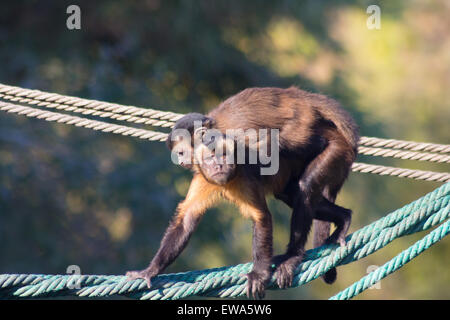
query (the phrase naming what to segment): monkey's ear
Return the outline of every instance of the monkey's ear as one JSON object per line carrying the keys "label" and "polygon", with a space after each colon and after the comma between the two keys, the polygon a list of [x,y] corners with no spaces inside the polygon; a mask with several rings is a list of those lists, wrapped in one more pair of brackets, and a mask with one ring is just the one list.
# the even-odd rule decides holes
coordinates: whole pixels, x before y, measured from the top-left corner
{"label": "monkey's ear", "polygon": [[174,149],[173,148],[172,133],[169,133],[165,142],[168,149],[170,150]]}
{"label": "monkey's ear", "polygon": [[199,128],[198,128],[194,131],[193,138],[194,136],[194,141],[202,141],[203,139],[203,137],[206,133],[208,129],[207,127],[203,126]]}
{"label": "monkey's ear", "polygon": [[213,128],[215,126],[216,122],[213,118],[205,117],[205,120],[203,120],[203,126],[209,129]]}

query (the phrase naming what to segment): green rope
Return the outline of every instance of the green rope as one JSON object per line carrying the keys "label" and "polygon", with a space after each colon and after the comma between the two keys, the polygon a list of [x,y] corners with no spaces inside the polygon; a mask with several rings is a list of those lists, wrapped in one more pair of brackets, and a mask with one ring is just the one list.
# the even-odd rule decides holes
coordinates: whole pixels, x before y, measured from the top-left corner
{"label": "green rope", "polygon": [[450,231],[450,221],[446,221],[446,222],[417,242],[406,250],[403,251],[398,255],[377,269],[337,294],[329,299],[332,300],[345,300],[350,299],[362,292],[390,274],[394,272],[416,257],[437,242],[443,239]]}
{"label": "green rope", "polygon": [[[253,264],[247,263],[234,266],[172,274],[160,275],[153,280],[151,289],[147,288],[143,279],[128,281],[125,276],[85,275],[44,275],[8,274],[0,275],[0,298],[24,298],[62,296],[103,297],[122,295],[127,297],[142,299],[179,299],[194,296],[229,297],[240,297],[245,295],[246,281],[245,274],[251,270]],[[341,293],[334,297],[350,298],[362,291],[368,285],[393,272],[412,259],[421,252],[448,234],[448,221],[442,224],[450,215],[450,183],[446,183],[423,197],[397,210],[348,236],[346,246],[328,245],[307,251],[303,263],[297,268],[292,287],[296,287],[302,285],[319,277],[332,268],[364,258],[382,248],[397,238],[432,228],[438,225],[443,225],[416,244],[392,260],[374,275],[369,275],[360,280],[362,284],[354,284],[358,289],[349,289],[348,293]],[[276,279],[272,278],[267,289],[277,289]],[[68,284],[79,283],[81,289],[70,289]]]}

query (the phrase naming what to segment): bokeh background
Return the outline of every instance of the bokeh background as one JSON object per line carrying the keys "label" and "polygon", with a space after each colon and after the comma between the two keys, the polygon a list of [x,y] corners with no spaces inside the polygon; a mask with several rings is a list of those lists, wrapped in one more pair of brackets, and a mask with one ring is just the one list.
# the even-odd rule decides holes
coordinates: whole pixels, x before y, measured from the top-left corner
{"label": "bokeh background", "polygon": [[[161,1],[37,1],[3,1],[0,13],[0,82],[44,91],[183,113],[192,111],[205,112],[244,88],[255,86],[297,86],[337,98],[353,115],[361,126],[361,135],[449,144],[450,95],[450,3],[446,0],[384,1]],[[170,154],[163,143],[151,142],[2,113],[0,117],[0,273],[64,273],[69,265],[79,265],[83,274],[123,274],[128,270],[144,268],[157,250],[160,240],[177,204],[185,195],[192,174],[170,163]],[[241,218],[233,206],[224,204],[206,215],[186,250],[167,271],[174,272],[242,263],[251,260],[251,223]],[[438,187],[437,183],[352,173],[338,198],[339,203],[354,210],[351,232]],[[381,289],[364,291],[357,299],[450,299],[450,238],[442,241],[396,273],[381,281]],[[338,281],[331,287],[318,280],[300,288],[267,293],[270,299],[326,299],[366,274],[369,266],[382,264],[424,235],[419,234],[397,240],[386,248],[358,262],[338,268]],[[274,236],[276,253],[283,251],[288,240],[289,210],[284,204],[269,200],[275,221]],[[360,157],[359,161],[437,171],[448,171],[448,165]],[[71,3],[81,7],[81,30],[68,30],[66,8]],[[366,9],[372,3],[381,7],[381,30],[368,30]]]}

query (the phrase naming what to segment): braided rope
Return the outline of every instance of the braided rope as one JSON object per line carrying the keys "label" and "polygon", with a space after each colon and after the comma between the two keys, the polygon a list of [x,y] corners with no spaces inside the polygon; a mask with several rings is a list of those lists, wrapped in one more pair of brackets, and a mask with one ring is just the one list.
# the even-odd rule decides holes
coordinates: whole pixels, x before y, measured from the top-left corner
{"label": "braided rope", "polygon": [[[0,85],[0,93],[3,99],[14,100],[12,99],[19,98],[16,101],[47,107],[51,104],[50,108],[58,106],[58,109],[76,112],[78,111],[70,110],[69,106],[81,108],[93,109],[99,111],[104,111],[116,114],[125,114],[142,118],[151,117],[146,120],[155,119],[159,119],[172,122],[176,121],[184,115],[171,112],[167,112],[151,109],[135,107],[136,106],[127,106],[94,100],[90,100],[76,97],[66,96],[54,93],[50,93],[1,84]],[[162,122],[163,126],[166,126],[166,122]],[[141,119],[137,119],[137,121],[144,121]],[[158,124],[151,124],[155,126]]]}
{"label": "braided rope", "polygon": [[416,151],[424,151],[438,153],[450,153],[450,145],[439,144],[429,143],[422,143],[410,141],[397,140],[393,139],[386,139],[371,137],[361,137],[359,143],[364,146],[380,147],[387,148],[402,149]]}
{"label": "braided rope", "polygon": [[107,111],[101,111],[94,109],[90,109],[67,105],[60,104],[56,103],[44,102],[27,98],[16,97],[12,96],[4,95],[0,94],[0,98],[14,102],[25,103],[36,106],[41,107],[45,107],[51,109],[61,110],[70,112],[79,113],[85,115],[98,116],[104,118],[105,117],[120,121],[133,122],[133,123],[164,127],[173,127],[174,123],[169,121],[154,119],[146,117],[140,117],[127,114],[124,114]]}
{"label": "braided rope", "polygon": [[443,163],[450,163],[450,155],[429,153],[424,153],[411,151],[397,150],[393,149],[375,148],[360,146],[358,149],[358,154],[362,154],[372,156],[377,156],[398,158],[408,160],[413,160],[434,162]]}
{"label": "braided rope", "polygon": [[409,178],[417,180],[433,181],[444,182],[450,182],[450,173],[426,171],[409,169],[370,164],[354,162],[352,166],[352,171],[355,172],[368,173],[382,175],[387,175],[399,177],[404,178]]}
{"label": "braided rope", "polygon": [[0,101],[0,110],[11,113],[15,113],[29,117],[41,119],[48,121],[74,125],[79,127],[83,127],[104,132],[119,134],[126,136],[130,136],[152,141],[165,141],[168,134],[149,130],[135,128],[88,119],[44,110],[23,106]]}
{"label": "braided rope", "polygon": [[450,221],[447,221],[422,239],[418,241],[407,249],[403,251],[398,255],[377,269],[337,294],[329,299],[331,300],[348,300],[359,294],[378,282],[385,277],[399,269],[436,243],[443,239],[447,235],[450,233]]}
{"label": "braided rope", "polygon": [[[98,111],[105,111],[102,115],[99,113],[94,115],[132,122],[150,124],[153,126],[172,127],[174,122],[181,118],[184,115],[171,112],[167,112],[151,109],[128,106],[69,96],[22,88],[15,86],[0,84],[0,97],[7,100],[62,110],[89,114],[85,109],[92,109]],[[425,151],[439,153],[450,153],[450,145],[427,143],[390,139],[386,139],[371,137],[360,137],[360,145],[370,147],[401,149],[416,151]],[[130,117],[120,118],[113,114],[125,114]],[[165,120],[160,122],[152,122],[156,119]]]}
{"label": "braided rope", "polygon": [[[145,281],[139,280],[128,281],[125,276],[83,275],[79,276],[67,275],[32,275],[8,274],[0,275],[0,296],[12,298],[20,298],[50,296],[69,296],[98,297],[122,295],[134,298],[145,299],[178,299],[193,296],[236,297],[245,296],[246,278],[243,276],[251,270],[252,264],[247,263],[231,267],[227,267],[158,276],[152,283],[152,288],[147,290]],[[315,279],[334,267],[352,262],[361,259],[385,246],[397,238],[413,233],[426,230],[440,224],[449,219],[450,215],[450,183],[447,183],[419,199],[397,210],[348,236],[346,246],[340,247],[329,245],[307,251],[303,262],[297,269],[293,283],[293,287],[299,286]],[[81,289],[69,289],[67,284],[79,282]],[[275,278],[272,279],[268,289],[277,289]],[[402,260],[395,264],[399,269]],[[419,245],[420,250],[426,250]],[[428,239],[423,241],[428,244]]]}
{"label": "braided rope", "polygon": [[[99,131],[124,135],[152,141],[164,141],[168,138],[166,133],[159,132],[103,122],[44,110],[34,108],[0,101],[0,110],[10,113],[15,113],[48,121],[68,124],[88,128]],[[378,174],[381,175],[389,175],[420,180],[446,182],[450,181],[450,174],[442,172],[435,172],[400,168],[385,166],[360,163],[353,163],[352,171],[357,172]]]}

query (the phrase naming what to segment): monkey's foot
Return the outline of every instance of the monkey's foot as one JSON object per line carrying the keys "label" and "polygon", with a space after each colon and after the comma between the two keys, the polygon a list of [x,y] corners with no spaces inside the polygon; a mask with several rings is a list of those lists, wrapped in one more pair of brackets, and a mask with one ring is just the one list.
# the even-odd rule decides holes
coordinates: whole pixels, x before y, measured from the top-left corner
{"label": "monkey's foot", "polygon": [[147,288],[151,288],[151,282],[152,278],[156,276],[158,274],[152,270],[148,268],[140,271],[129,271],[126,273],[126,277],[130,280],[141,279],[145,279],[147,284]]}
{"label": "monkey's foot", "polygon": [[346,240],[345,240],[350,224],[351,223],[345,223],[342,228],[339,228],[335,230],[327,240],[326,243],[339,243],[341,247],[346,246]]}
{"label": "monkey's foot", "polygon": [[256,271],[254,270],[252,271],[246,275],[247,279],[247,296],[248,298],[259,299],[263,299],[265,295],[265,290],[266,284],[270,278],[270,272],[268,271]]}
{"label": "monkey's foot", "polygon": [[273,258],[274,264],[277,264],[277,268],[275,272],[275,278],[276,276],[278,286],[282,289],[284,289],[292,286],[293,279],[295,270],[302,260],[302,256],[296,256],[280,255]]}
{"label": "monkey's foot", "polygon": [[327,240],[326,243],[339,243],[341,247],[346,246],[346,241],[345,239],[346,237],[351,223],[351,219],[352,211],[348,209],[344,209],[346,210],[346,215],[344,220],[342,224],[340,224]]}
{"label": "monkey's foot", "polygon": [[341,247],[346,246],[346,239],[345,241],[346,234],[339,232],[337,234],[336,230],[326,241],[326,244],[331,244],[338,243]]}

